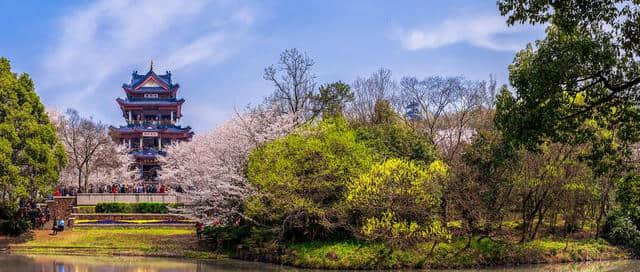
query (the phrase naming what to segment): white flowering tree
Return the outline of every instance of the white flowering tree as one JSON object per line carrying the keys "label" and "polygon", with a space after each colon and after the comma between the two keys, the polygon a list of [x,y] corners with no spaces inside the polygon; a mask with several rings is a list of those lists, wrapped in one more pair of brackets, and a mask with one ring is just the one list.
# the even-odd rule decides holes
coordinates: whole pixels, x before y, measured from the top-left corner
{"label": "white flowering tree", "polygon": [[108,134],[106,126],[89,118],[82,118],[75,110],[68,110],[66,115],[54,109],[48,109],[47,113],[54,126],[67,154],[68,164],[60,173],[59,184],[81,187],[85,189],[92,184],[97,185],[102,183],[111,182],[116,178],[121,182],[130,181],[135,174],[135,170],[130,167],[135,161],[124,145],[120,145],[112,141]]}
{"label": "white flowering tree", "polygon": [[177,143],[167,148],[167,156],[160,158],[162,165],[160,175],[163,182],[176,190],[172,191],[191,202],[184,210],[193,219],[204,221],[218,220],[222,223],[227,223],[238,215],[242,199],[251,192],[245,173],[248,153],[262,143],[288,134],[296,125],[294,116],[289,114],[282,114],[275,108],[256,107],[237,114],[231,119],[220,125],[210,132],[197,135],[190,141]]}

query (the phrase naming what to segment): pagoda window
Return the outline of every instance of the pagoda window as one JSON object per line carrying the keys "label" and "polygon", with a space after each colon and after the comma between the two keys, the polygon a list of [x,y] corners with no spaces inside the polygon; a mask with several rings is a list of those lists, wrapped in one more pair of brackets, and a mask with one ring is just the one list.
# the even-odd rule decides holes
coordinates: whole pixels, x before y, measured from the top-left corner
{"label": "pagoda window", "polygon": [[139,147],[139,143],[140,141],[136,139],[134,140],[130,139],[129,141],[130,145],[130,148],[133,149],[138,149]]}
{"label": "pagoda window", "polygon": [[143,149],[157,148],[157,143],[156,138],[150,137],[143,137]]}

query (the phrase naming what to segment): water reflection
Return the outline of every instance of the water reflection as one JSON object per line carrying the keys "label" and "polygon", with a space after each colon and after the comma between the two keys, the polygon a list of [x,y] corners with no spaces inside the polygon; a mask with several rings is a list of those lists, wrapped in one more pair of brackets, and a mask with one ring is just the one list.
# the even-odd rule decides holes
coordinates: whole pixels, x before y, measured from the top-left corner
{"label": "water reflection", "polygon": [[[313,271],[268,264],[237,261],[233,260],[222,260],[209,262],[174,259],[131,257],[97,257],[75,256],[42,256],[0,255],[0,271],[5,272],[135,272],[194,272],[217,271],[221,272],[238,271]],[[471,270],[449,270],[465,272],[475,271],[490,272],[526,272],[559,271],[611,271],[640,271],[640,260],[627,260],[625,261],[606,261],[571,264],[527,266],[514,268],[502,268]]]}

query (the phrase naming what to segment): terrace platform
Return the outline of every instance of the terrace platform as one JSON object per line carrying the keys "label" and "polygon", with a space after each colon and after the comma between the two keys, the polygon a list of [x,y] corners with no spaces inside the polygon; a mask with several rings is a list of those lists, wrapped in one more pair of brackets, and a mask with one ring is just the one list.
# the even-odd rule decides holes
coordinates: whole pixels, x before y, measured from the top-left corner
{"label": "terrace platform", "polygon": [[91,206],[100,203],[110,202],[131,203],[152,202],[170,204],[184,204],[185,200],[178,196],[168,194],[156,193],[143,194],[131,193],[116,193],[112,194],[106,193],[79,193],[77,196],[77,200],[76,205],[83,206]]}

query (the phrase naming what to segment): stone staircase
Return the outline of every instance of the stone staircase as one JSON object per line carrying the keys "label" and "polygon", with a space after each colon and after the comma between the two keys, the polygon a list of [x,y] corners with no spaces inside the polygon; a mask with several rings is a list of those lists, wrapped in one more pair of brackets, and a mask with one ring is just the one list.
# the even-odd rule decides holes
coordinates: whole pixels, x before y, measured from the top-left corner
{"label": "stone staircase", "polygon": [[191,228],[194,226],[195,222],[189,220],[184,216],[177,214],[147,214],[125,213],[72,213],[71,215],[74,221],[73,223],[74,227],[168,227]]}
{"label": "stone staircase", "polygon": [[[75,197],[55,197],[51,200],[47,201],[47,204],[52,213],[51,221],[56,218],[64,218],[68,228],[75,227],[93,228],[98,227],[165,227],[188,228],[194,227],[195,223],[184,216],[179,214],[160,214],[118,213],[83,213],[78,211],[78,202]],[[86,194],[80,197],[97,197],[93,195]],[[162,197],[163,202],[167,196],[160,195],[152,197]],[[126,194],[117,197],[131,197]],[[126,201],[126,199],[119,199],[126,203],[131,203]],[[144,197],[144,195],[133,196],[136,197]]]}

